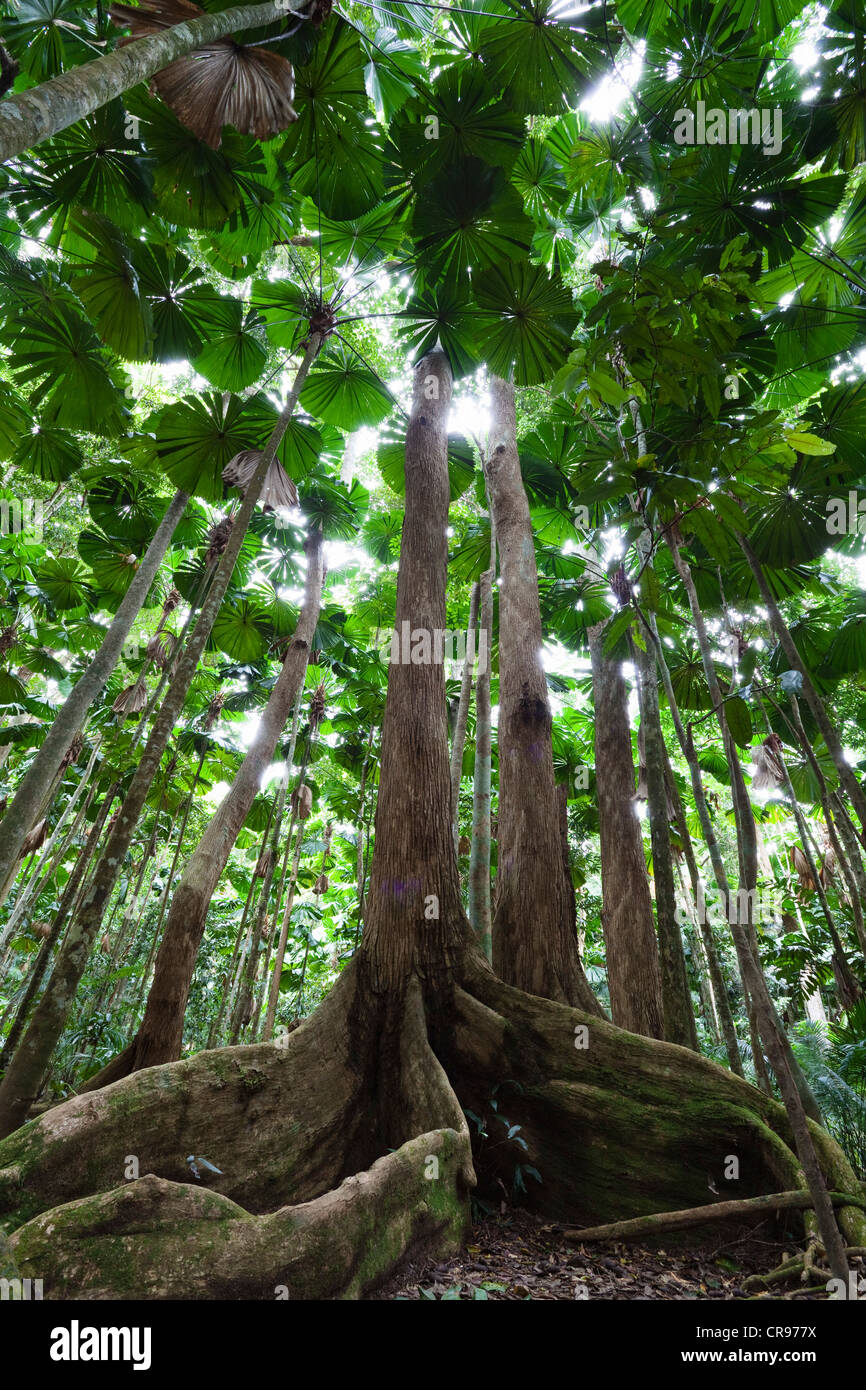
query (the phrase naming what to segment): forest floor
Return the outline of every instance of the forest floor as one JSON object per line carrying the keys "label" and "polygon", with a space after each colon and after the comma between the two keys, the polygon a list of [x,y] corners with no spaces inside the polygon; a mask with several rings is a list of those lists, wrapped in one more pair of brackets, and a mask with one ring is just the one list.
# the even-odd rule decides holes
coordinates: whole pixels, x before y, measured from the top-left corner
{"label": "forest floor", "polygon": [[443,1262],[410,1264],[372,1296],[376,1300],[571,1300],[582,1298],[612,1300],[731,1300],[790,1296],[796,1289],[795,1302],[826,1298],[822,1283],[806,1289],[796,1277],[766,1293],[742,1289],[743,1282],[750,1274],[765,1274],[802,1251],[802,1247],[775,1238],[770,1223],[741,1229],[728,1223],[726,1227],[702,1236],[692,1230],[648,1243],[613,1241],[578,1245],[564,1236],[564,1227],[540,1220],[523,1210],[508,1210],[500,1215],[488,1216],[474,1224],[469,1244],[459,1255]]}

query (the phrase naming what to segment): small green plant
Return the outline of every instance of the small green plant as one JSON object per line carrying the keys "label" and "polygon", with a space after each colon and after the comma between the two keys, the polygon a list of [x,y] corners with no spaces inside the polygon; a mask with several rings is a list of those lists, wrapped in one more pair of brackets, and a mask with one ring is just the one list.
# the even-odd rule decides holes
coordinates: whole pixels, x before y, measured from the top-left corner
{"label": "small green plant", "polygon": [[503,1284],[485,1281],[478,1285],[466,1284],[459,1282],[450,1286],[440,1293],[432,1288],[419,1288],[421,1299],[428,1301],[456,1301],[465,1300],[469,1301],[488,1300],[490,1292],[504,1292],[507,1287]]}
{"label": "small green plant", "polygon": [[[488,1101],[489,1115],[486,1111],[482,1117],[470,1109],[463,1108],[467,1119],[475,1129],[474,1148],[476,1167],[480,1180],[489,1175],[492,1155],[505,1146],[514,1146],[524,1153],[528,1152],[528,1144],[520,1132],[522,1126],[512,1122],[499,1112],[500,1092],[509,1085],[519,1091],[523,1089],[517,1082],[508,1080],[497,1084],[493,1090]],[[511,1175],[510,1195],[500,1177],[495,1179],[503,1189],[513,1204],[528,1191],[525,1179],[530,1178],[541,1184],[542,1178],[538,1170],[516,1155]],[[473,1197],[473,1216],[490,1215],[495,1211],[495,1206],[479,1197]],[[504,1127],[505,1133],[491,1141],[491,1130],[495,1124]],[[493,1134],[499,1134],[499,1130],[495,1129]]]}

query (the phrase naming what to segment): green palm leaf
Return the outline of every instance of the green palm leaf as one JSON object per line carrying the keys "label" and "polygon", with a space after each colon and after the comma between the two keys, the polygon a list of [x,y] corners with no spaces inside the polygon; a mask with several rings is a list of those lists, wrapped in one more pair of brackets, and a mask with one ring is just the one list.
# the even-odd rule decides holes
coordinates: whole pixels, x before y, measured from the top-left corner
{"label": "green palm leaf", "polygon": [[47,481],[57,483],[65,481],[82,467],[83,457],[78,442],[72,434],[65,430],[50,426],[40,426],[23,434],[13,456],[13,463],[29,474]]}
{"label": "green palm leaf", "polygon": [[139,361],[146,359],[152,332],[152,319],[149,304],[142,294],[127,244],[116,228],[101,215],[82,209],[74,214],[66,226],[86,253],[82,259],[75,259],[70,266],[70,281],[104,342],[126,360]]}
{"label": "green palm leaf", "polygon": [[194,360],[194,368],[213,385],[224,391],[238,391],[251,384],[260,376],[267,361],[267,353],[258,331],[261,321],[254,310],[246,311],[239,299],[222,299],[209,310],[205,322],[207,344]]}
{"label": "green palm leaf", "polygon": [[337,20],[319,42],[310,62],[295,69],[295,102],[300,118],[289,130],[281,152],[296,190],[311,197],[326,216],[339,220],[354,218],[369,211],[383,196],[381,150],[373,133],[365,122],[369,108],[365,82],[366,58],[357,35],[343,20]]}
{"label": "green palm leaf", "polygon": [[546,381],[567,357],[578,318],[570,293],[557,278],[549,276],[542,267],[510,262],[484,270],[474,281],[476,300],[484,314],[479,336],[485,358],[491,371],[506,378],[512,371],[517,385],[532,385]]}
{"label": "green palm leaf", "polygon": [[325,423],[350,431],[366,426],[378,425],[390,412],[393,404],[391,394],[375,374],[361,363],[360,359],[341,344],[329,348],[328,355],[320,358],[311,372],[301,393],[300,401],[305,410]]}

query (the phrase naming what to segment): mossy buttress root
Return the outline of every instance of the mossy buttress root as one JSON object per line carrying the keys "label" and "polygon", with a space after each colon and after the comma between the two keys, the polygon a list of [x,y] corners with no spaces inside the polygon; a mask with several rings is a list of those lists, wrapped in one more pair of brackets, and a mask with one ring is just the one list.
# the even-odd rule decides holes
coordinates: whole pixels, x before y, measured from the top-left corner
{"label": "mossy buttress root", "polygon": [[[481,1185],[493,1178],[509,1188],[516,1162],[537,1168],[542,1182],[529,1182],[527,1198],[534,1211],[585,1226],[707,1203],[716,1188],[720,1197],[741,1198],[805,1186],[784,1108],[721,1066],[687,1049],[623,1031],[602,1020],[548,1000],[529,996],[480,971],[455,995],[454,1026],[442,1035],[440,1055],[452,1085],[465,1105],[482,1115],[498,1086],[499,1112],[518,1125],[528,1148],[520,1152],[506,1142],[489,1149],[490,1169],[478,1172]],[[828,1186],[837,1191],[859,1192],[857,1179],[840,1149],[824,1130],[812,1126]],[[863,1244],[866,1216],[857,1208],[841,1208],[839,1217],[848,1240]]]}
{"label": "mossy buttress root", "polygon": [[[529,1185],[530,1204],[540,1212],[584,1225],[702,1204],[712,1182],[722,1196],[740,1198],[804,1186],[783,1110],[754,1087],[687,1049],[626,1033],[605,1021],[504,985],[487,971],[467,972],[465,987],[426,1005],[417,980],[400,999],[385,998],[376,1016],[357,1007],[366,996],[353,963],[319,1011],[280,1044],[228,1049],[145,1071],[52,1110],[0,1145],[0,1204],[18,1233],[13,1246],[23,1276],[42,1277],[49,1297],[279,1297],[355,1297],[361,1296],[410,1255],[450,1253],[464,1232],[474,1177],[468,1131],[459,1102],[481,1112],[495,1087],[511,1081],[505,1111],[529,1149],[498,1144],[493,1175],[508,1184],[516,1160],[536,1167],[542,1179]],[[856,1179],[836,1144],[816,1129],[823,1167],[834,1191],[857,1191]],[[186,1155],[203,1155],[223,1171],[204,1189],[191,1184]],[[863,1211],[844,1207],[839,1215],[849,1242],[866,1244]],[[144,1180],[122,1183],[128,1156],[137,1155]]]}
{"label": "mossy buttress root", "polygon": [[42,1277],[45,1298],[154,1300],[163,1299],[357,1299],[390,1276],[408,1254],[441,1257],[455,1252],[465,1240],[467,1207],[462,1173],[466,1160],[466,1136],[445,1128],[420,1135],[312,1201],[256,1217],[219,1193],[174,1183],[149,1175],[123,1186],[45,1212],[18,1230],[10,1242],[21,1277]]}

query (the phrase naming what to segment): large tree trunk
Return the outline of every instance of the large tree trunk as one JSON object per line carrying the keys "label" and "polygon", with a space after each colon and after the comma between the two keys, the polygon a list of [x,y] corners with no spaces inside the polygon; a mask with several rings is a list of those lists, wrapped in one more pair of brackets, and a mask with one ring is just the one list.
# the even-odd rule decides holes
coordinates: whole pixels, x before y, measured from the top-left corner
{"label": "large tree trunk", "polygon": [[68,932],[48,984],[12,1062],[0,1086],[0,1136],[8,1133],[25,1119],[69,1013],[109,897],[118,876],[151,785],[185,700],[199,661],[227,589],[251,517],[266,476],[296,406],[300,391],[321,343],[319,334],[311,334],[289,395],[234,519],[229,538],[194,628],[178,660],[166,694],[89,887],[86,898]]}
{"label": "large tree trunk", "polygon": [[[414,969],[424,976],[426,988],[433,992],[449,978],[445,962],[465,945],[465,925],[451,824],[451,787],[448,751],[444,665],[435,634],[444,632],[446,622],[447,526],[449,491],[447,471],[447,420],[453,382],[446,354],[437,349],[416,366],[413,405],[406,438],[406,500],[394,627],[427,635],[429,659],[416,662],[390,661],[382,738],[380,780],[362,956],[373,994],[402,993]],[[419,637],[418,653],[423,656],[424,644]]]}
{"label": "large tree trunk", "polygon": [[[4,882],[15,865],[23,842],[35,820],[35,810],[45,799],[71,742],[80,731],[93,701],[99,696],[115,667],[133,624],[146,598],[172,537],[189,501],[188,494],[178,491],[169,505],[97,652],[56,715],[42,745],[20,783],[0,825],[0,883]],[[5,101],[0,109],[1,122],[10,103]]]}
{"label": "large tree trunk", "polygon": [[6,99],[0,108],[0,164],[17,157],[45,139],[70,126],[117,97],[134,88],[185,55],[224,36],[282,20],[304,7],[276,0],[266,3],[242,6],[181,23],[161,33],[138,40],[26,91]]}
{"label": "large tree trunk", "polygon": [[604,624],[589,629],[595,721],[595,762],[601,857],[602,893],[602,916],[612,1020],[620,1027],[658,1039],[664,1034],[660,971],[652,907],[640,825],[635,809],[635,779],[625,682],[620,665],[604,653]]}
{"label": "large tree trunk", "polygon": [[492,408],[487,480],[500,560],[499,621],[499,714],[497,735],[499,773],[497,890],[493,926],[493,965],[500,977],[528,992],[574,1004],[599,1015],[602,1011],[584,975],[562,873],[558,871],[561,854],[551,739],[552,720],[541,654],[543,643],[533,531],[517,450],[514,387],[496,376],[491,381]]}

